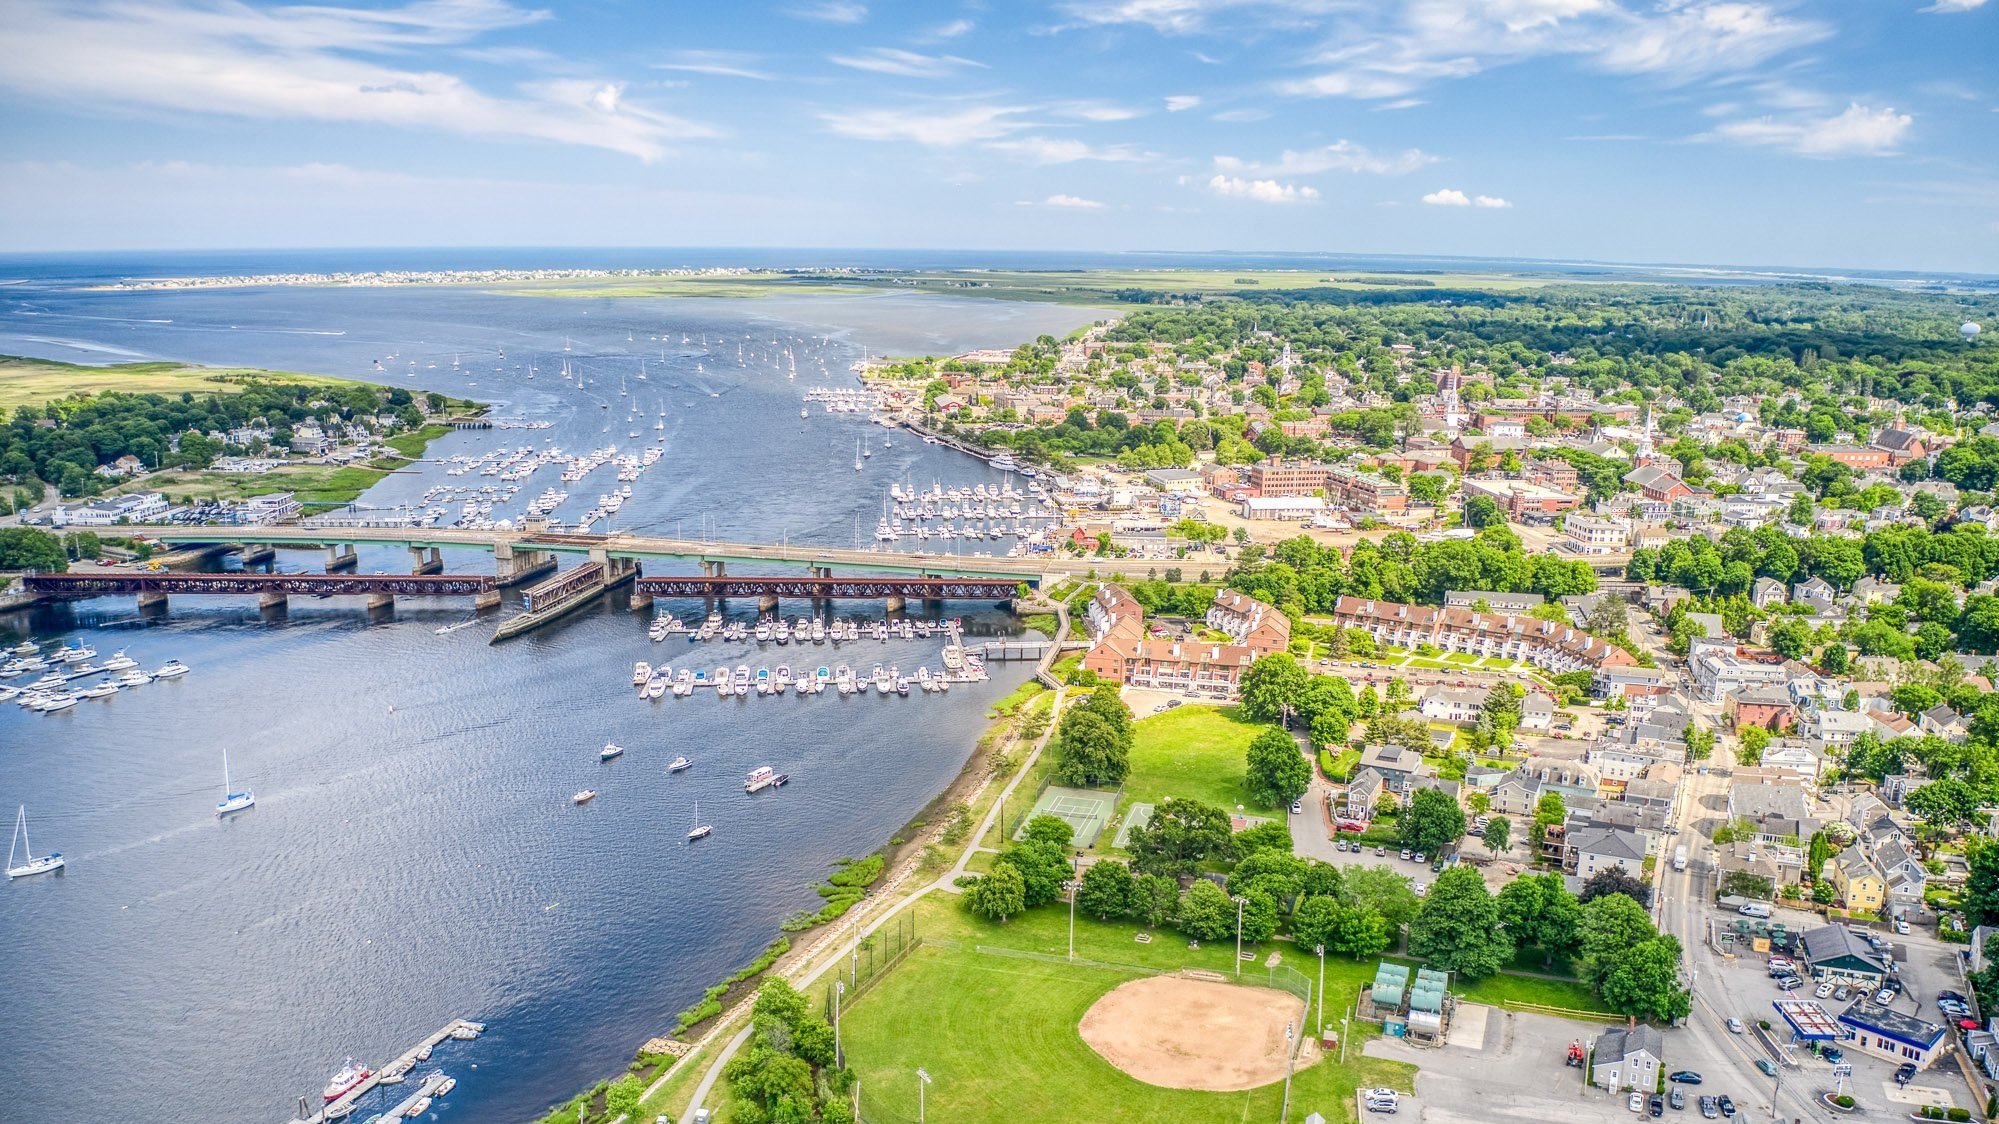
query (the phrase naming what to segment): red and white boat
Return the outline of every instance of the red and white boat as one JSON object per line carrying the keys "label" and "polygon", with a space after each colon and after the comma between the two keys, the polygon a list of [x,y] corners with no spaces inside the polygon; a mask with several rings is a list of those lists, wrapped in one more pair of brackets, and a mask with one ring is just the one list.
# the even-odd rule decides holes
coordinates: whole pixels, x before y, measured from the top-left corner
{"label": "red and white boat", "polygon": [[333,1075],[323,1092],[323,1101],[334,1102],[372,1076],[372,1071],[363,1065],[357,1064],[350,1057],[341,1071]]}

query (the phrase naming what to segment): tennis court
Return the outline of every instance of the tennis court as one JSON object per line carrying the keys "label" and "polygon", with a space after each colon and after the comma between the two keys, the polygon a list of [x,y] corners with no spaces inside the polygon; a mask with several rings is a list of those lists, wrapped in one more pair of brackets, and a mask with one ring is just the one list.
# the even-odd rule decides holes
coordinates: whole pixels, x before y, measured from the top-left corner
{"label": "tennis court", "polygon": [[1081,849],[1093,846],[1115,808],[1118,793],[1050,786],[1041,795],[1014,835],[1015,840],[1023,838],[1026,822],[1037,816],[1053,815],[1069,823],[1073,830],[1073,844]]}

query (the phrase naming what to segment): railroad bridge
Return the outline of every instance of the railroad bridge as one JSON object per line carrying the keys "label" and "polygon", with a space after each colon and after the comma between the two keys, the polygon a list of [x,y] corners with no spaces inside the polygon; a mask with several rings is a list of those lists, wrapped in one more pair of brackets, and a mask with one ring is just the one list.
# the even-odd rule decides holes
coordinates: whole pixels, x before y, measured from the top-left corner
{"label": "railroad bridge", "polygon": [[136,594],[140,608],[165,605],[170,595],[258,595],[262,607],[283,606],[291,595],[367,597],[369,608],[391,605],[395,596],[472,596],[481,609],[499,604],[498,580],[490,575],[413,574],[409,575],[308,574],[235,572],[220,573],[111,573],[28,574],[22,579],[27,590],[58,597],[82,597],[124,593]]}

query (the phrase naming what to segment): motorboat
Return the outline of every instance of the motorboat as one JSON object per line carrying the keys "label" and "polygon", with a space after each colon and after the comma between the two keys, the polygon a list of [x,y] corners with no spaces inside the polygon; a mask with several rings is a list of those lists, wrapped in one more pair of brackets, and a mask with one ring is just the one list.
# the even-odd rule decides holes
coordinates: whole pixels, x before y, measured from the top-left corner
{"label": "motorboat", "polygon": [[343,1068],[334,1074],[323,1091],[323,1100],[328,1103],[338,1100],[372,1076],[372,1070],[355,1062],[349,1058]]}
{"label": "motorboat", "polygon": [[125,672],[112,681],[122,688],[129,688],[146,685],[152,681],[152,675],[140,669],[135,668]]}
{"label": "motorboat", "polygon": [[153,674],[156,679],[176,678],[188,674],[191,669],[186,665],[177,660],[170,660]]}
{"label": "motorboat", "polygon": [[650,665],[642,660],[635,664],[632,676],[632,681],[634,685],[642,686],[648,682],[652,673]]}
{"label": "motorboat", "polygon": [[691,761],[683,755],[677,757],[667,766],[667,773],[676,773],[687,770],[691,765]]}
{"label": "motorboat", "polygon": [[103,682],[76,692],[76,697],[80,699],[93,699],[110,697],[116,695],[119,689],[116,684],[109,682]]}
{"label": "motorboat", "polygon": [[607,743],[599,752],[600,761],[611,761],[625,752],[624,748],[614,743]]}
{"label": "motorboat", "polygon": [[572,800],[573,804],[581,805],[593,800],[598,794],[596,790],[590,789],[583,789],[573,795]]}
{"label": "motorboat", "polygon": [[755,671],[754,682],[756,693],[760,696],[769,696],[772,691],[772,679],[770,669],[760,668]]}
{"label": "motorboat", "polygon": [[130,657],[121,649],[103,663],[103,671],[121,671],[138,667],[138,661]]}
{"label": "motorboat", "polygon": [[669,677],[663,672],[651,677],[643,690],[644,696],[650,700],[656,700],[661,698],[665,695],[670,683]]}

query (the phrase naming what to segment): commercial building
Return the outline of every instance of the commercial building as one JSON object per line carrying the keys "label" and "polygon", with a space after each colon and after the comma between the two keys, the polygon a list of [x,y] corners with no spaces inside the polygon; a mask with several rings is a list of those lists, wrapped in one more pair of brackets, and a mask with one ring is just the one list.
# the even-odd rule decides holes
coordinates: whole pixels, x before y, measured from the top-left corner
{"label": "commercial building", "polygon": [[1848,1044],[1866,1053],[1898,1063],[1913,1063],[1919,1070],[1927,1068],[1943,1053],[1946,1043],[1946,1027],[1877,1004],[1868,997],[1856,1001],[1838,1016],[1838,1022],[1850,1032]]}
{"label": "commercial building", "polygon": [[1815,980],[1837,984],[1865,984],[1869,991],[1879,987],[1888,976],[1886,967],[1867,941],[1843,925],[1828,925],[1803,932],[1800,937],[1799,954]]}
{"label": "commercial building", "polygon": [[1407,510],[1408,494],[1404,486],[1379,475],[1343,468],[1331,468],[1326,471],[1323,487],[1331,504],[1350,511],[1395,514]]}
{"label": "commercial building", "polygon": [[1320,514],[1326,509],[1326,501],[1317,496],[1280,495],[1276,496],[1245,496],[1238,501],[1238,515],[1247,520],[1305,520]]}
{"label": "commercial building", "polygon": [[1602,555],[1619,553],[1629,547],[1629,526],[1621,520],[1613,520],[1572,512],[1564,520],[1562,529],[1564,546],[1573,552],[1588,555]]}
{"label": "commercial building", "polygon": [[1649,1094],[1657,1088],[1663,1063],[1663,1034],[1658,1028],[1641,1024],[1636,1026],[1608,1028],[1599,1035],[1590,1051],[1590,1082],[1598,1087],[1613,1091],[1632,1089]]}
{"label": "commercial building", "polygon": [[1465,478],[1462,482],[1461,489],[1466,499],[1478,496],[1490,498],[1513,520],[1547,519],[1580,506],[1583,499],[1581,495],[1557,490],[1522,480]]}

